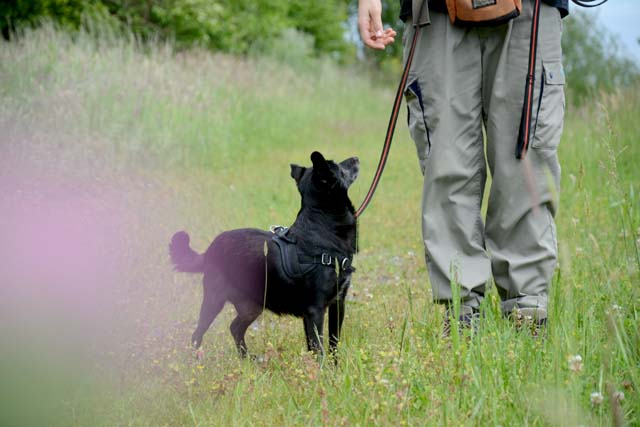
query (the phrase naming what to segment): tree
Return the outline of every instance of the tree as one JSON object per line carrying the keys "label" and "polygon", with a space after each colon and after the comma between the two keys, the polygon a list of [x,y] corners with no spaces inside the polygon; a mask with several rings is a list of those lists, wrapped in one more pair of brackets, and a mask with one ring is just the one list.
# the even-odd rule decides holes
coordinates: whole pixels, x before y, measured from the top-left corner
{"label": "tree", "polygon": [[94,15],[104,13],[106,10],[100,2],[88,2],[85,0],[3,0],[0,4],[0,31],[5,39],[9,39],[12,33],[21,27],[37,25],[41,19],[48,18],[53,20],[63,27],[70,29],[77,29],[81,24],[83,15]]}
{"label": "tree", "polygon": [[627,86],[638,80],[639,74],[638,64],[622,54],[618,40],[595,20],[592,14],[579,11],[574,11],[568,18],[563,20],[564,26],[562,43],[564,60],[563,60],[568,90],[571,102],[580,105],[600,91],[611,91],[618,87]]}

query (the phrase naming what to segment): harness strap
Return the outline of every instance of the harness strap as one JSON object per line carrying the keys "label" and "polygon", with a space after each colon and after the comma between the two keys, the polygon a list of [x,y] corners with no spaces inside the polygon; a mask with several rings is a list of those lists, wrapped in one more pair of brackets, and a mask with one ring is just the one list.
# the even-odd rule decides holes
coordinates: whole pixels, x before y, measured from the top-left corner
{"label": "harness strap", "polygon": [[336,265],[342,270],[345,270],[351,266],[351,258],[347,256],[341,255],[337,255],[329,253],[324,252],[319,255],[309,256],[298,254],[298,259],[301,264],[317,264],[326,266],[330,266],[334,269]]}
{"label": "harness strap", "polygon": [[352,260],[351,256],[329,252],[322,252],[316,255],[308,255],[298,252],[296,239],[288,234],[289,228],[281,226],[272,226],[271,230],[274,235],[272,239],[278,246],[283,269],[288,276],[294,278],[299,278],[310,272],[319,265],[334,268],[338,267],[340,271],[345,271],[351,267]]}

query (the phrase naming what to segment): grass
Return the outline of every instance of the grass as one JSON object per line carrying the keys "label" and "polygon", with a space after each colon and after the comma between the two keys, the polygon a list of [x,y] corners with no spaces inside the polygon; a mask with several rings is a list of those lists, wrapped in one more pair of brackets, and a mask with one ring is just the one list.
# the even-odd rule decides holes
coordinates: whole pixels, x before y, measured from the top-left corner
{"label": "grass", "polygon": [[[0,256],[7,267],[0,274],[0,425],[110,425],[155,426],[196,425],[640,425],[640,194],[639,177],[640,90],[603,94],[588,108],[568,111],[560,154],[563,167],[561,203],[557,220],[560,248],[560,265],[553,281],[547,339],[538,341],[516,331],[500,316],[497,292],[491,288],[478,334],[472,339],[441,340],[442,308],[432,303],[422,253],[419,219],[421,179],[413,146],[401,122],[385,175],[371,205],[360,221],[360,243],[338,367],[318,365],[305,350],[301,320],[265,314],[250,330],[247,343],[262,362],[238,361],[228,328],[234,310],[227,306],[205,337],[206,360],[198,364],[187,347],[201,299],[199,277],[171,273],[165,249],[175,230],[188,229],[196,248],[202,251],[217,232],[234,227],[292,223],[300,202],[289,172],[289,163],[309,164],[308,154],[316,148],[331,158],[361,157],[361,176],[350,192],[355,205],[363,198],[375,168],[395,87],[375,87],[366,75],[321,61],[289,66],[264,58],[244,59],[193,51],[176,54],[165,45],[140,46],[129,37],[68,35],[47,27],[27,33],[12,44],[0,43],[0,203],[2,207]],[[572,371],[567,358],[580,354],[584,366]],[[604,395],[601,405],[590,402],[594,391]]]}

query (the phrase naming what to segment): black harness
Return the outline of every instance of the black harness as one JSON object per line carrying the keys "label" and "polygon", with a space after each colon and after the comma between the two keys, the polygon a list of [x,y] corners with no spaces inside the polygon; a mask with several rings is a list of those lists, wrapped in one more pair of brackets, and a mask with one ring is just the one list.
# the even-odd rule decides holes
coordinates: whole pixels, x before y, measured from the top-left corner
{"label": "black harness", "polygon": [[348,269],[351,265],[352,257],[327,251],[322,251],[315,255],[307,255],[299,252],[297,246],[295,237],[288,234],[289,228],[281,226],[271,226],[271,232],[275,235],[271,238],[279,248],[281,256],[281,262],[283,269],[288,276],[294,279],[299,279],[319,266],[331,267],[333,269],[337,268],[342,272]]}

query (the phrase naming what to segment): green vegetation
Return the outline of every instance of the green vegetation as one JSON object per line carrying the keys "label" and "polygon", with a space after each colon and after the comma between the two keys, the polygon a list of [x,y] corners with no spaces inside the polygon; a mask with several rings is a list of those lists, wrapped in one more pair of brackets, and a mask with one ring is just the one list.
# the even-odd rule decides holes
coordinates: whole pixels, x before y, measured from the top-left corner
{"label": "green vegetation", "polygon": [[564,20],[562,47],[564,68],[566,78],[570,88],[569,99],[572,104],[580,105],[592,101],[598,97],[600,91],[609,92],[621,87],[628,87],[637,82],[640,71],[637,63],[623,54],[620,47],[619,40],[599,25],[592,14],[581,12],[572,12],[571,19]]}
{"label": "green vegetation", "polygon": [[[0,31],[6,40],[26,28],[36,27],[43,22],[51,22],[67,31],[76,32],[80,30],[98,34],[108,27],[112,33],[139,40],[168,42],[178,49],[203,48],[216,52],[253,56],[270,56],[290,64],[305,61],[310,57],[328,57],[335,61],[350,64],[357,62],[377,71],[376,78],[388,84],[394,82],[402,60],[402,43],[394,43],[382,51],[364,50],[353,40],[357,35],[357,0],[334,0],[319,2],[280,0],[146,0],[142,1],[120,0],[9,0],[0,4]],[[564,19],[563,49],[565,70],[570,89],[569,99],[572,104],[581,105],[597,97],[600,91],[609,92],[621,86],[628,87],[636,82],[640,73],[637,63],[624,55],[620,48],[618,39],[600,26],[593,13],[586,13],[573,6],[570,19]],[[402,39],[404,24],[399,20],[400,4],[398,0],[382,0],[382,21],[398,30],[397,41]]]}
{"label": "green vegetation", "polygon": [[36,25],[42,20],[51,20],[71,30],[90,27],[92,21],[101,20],[144,39],[157,38],[174,40],[178,47],[202,46],[214,50],[235,53],[247,53],[256,49],[262,51],[269,48],[288,31],[294,30],[311,37],[314,51],[320,54],[341,55],[350,49],[343,36],[344,30],[343,23],[346,19],[347,5],[344,0],[327,0],[320,2],[309,2],[301,0],[236,0],[232,1],[200,0],[147,0],[143,1],[113,0],[11,0],[0,5],[0,31],[8,38],[12,31],[30,25]]}
{"label": "green vegetation", "polygon": [[[494,289],[488,299],[478,334],[471,339],[441,340],[442,308],[432,303],[422,255],[419,215],[421,179],[413,145],[401,123],[382,183],[368,211],[361,217],[359,250],[338,367],[326,364],[322,368],[306,353],[300,320],[265,314],[247,338],[251,349],[261,361],[238,361],[228,328],[233,309],[227,306],[203,342],[207,356],[198,364],[187,347],[202,296],[198,277],[171,272],[165,248],[173,231],[186,228],[202,251],[218,231],[242,226],[268,227],[270,224],[290,224],[300,201],[289,173],[289,162],[307,164],[311,150],[320,150],[331,159],[359,155],[362,169],[350,195],[357,205],[365,194],[379,155],[394,88],[375,87],[369,78],[326,61],[304,59],[289,66],[263,57],[248,59],[195,50],[175,52],[169,44],[139,44],[134,37],[70,35],[47,26],[0,45],[0,228],[8,237],[0,248],[0,258],[25,261],[9,280],[0,276],[0,425],[610,425],[621,417],[632,426],[640,422],[640,89],[599,94],[599,103],[569,110],[560,155],[564,167],[559,218],[560,265],[551,292],[551,319],[546,340],[533,340],[498,315],[498,298]],[[21,239],[8,233],[7,212],[50,213],[71,206],[77,218],[61,232],[71,244],[94,232],[99,245],[79,248],[77,257],[93,250],[101,256],[92,274],[67,277],[63,268],[35,277],[25,260],[5,251]],[[39,258],[55,255],[56,248],[33,248]],[[591,403],[591,393],[602,393],[603,403]],[[582,366],[568,359],[580,354]]]}

